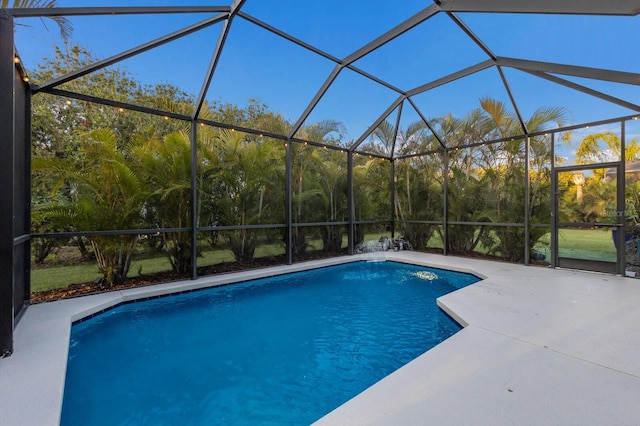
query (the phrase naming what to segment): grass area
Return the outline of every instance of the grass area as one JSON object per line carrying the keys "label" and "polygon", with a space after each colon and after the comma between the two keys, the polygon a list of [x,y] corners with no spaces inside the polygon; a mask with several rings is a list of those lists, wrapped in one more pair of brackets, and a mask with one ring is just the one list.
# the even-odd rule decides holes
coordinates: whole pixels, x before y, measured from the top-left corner
{"label": "grass area", "polygon": [[[96,281],[102,276],[94,262],[48,267],[36,267],[31,270],[31,286],[32,292],[36,292],[68,287],[73,284]],[[163,255],[150,256],[133,260],[128,277],[133,278],[143,275],[161,272],[170,271],[172,267],[167,257]],[[198,260],[198,266],[208,266],[226,262],[234,262],[234,256],[230,249],[204,250]],[[256,248],[255,258],[283,254],[283,248],[278,244],[265,244]]]}
{"label": "grass area", "polygon": [[[587,259],[611,261],[616,261],[616,252],[610,229],[565,229],[560,231],[560,234],[558,243],[560,256],[582,259]],[[537,251],[546,255],[547,262],[551,259],[550,252],[550,233],[548,233],[540,239],[534,248]],[[429,247],[442,248],[443,244],[438,234],[435,234],[429,241]],[[480,243],[474,251],[485,255],[489,250]]]}
{"label": "grass area", "polygon": [[[559,241],[559,256],[575,258],[616,261],[616,253],[610,230],[592,230],[566,229],[561,231]],[[36,267],[31,270],[31,287],[33,292],[44,291],[59,288],[64,288],[72,284],[88,282],[98,280],[101,276],[95,262],[51,267]],[[144,258],[134,259],[130,270],[129,277],[136,277],[170,270],[171,266],[167,258],[161,254]],[[198,260],[198,266],[209,266],[225,262],[234,262],[233,253],[229,249],[203,250]],[[256,249],[256,258],[283,254],[284,250],[281,244],[263,244]],[[546,234],[534,248],[547,256],[547,261],[551,259],[549,249],[550,235]],[[429,243],[429,247],[442,247],[442,243],[436,234]],[[367,234],[364,241],[377,241],[381,236],[377,234]],[[310,241],[309,247],[320,248],[323,244],[319,241]],[[346,235],[344,244],[346,247]],[[482,248],[477,249],[480,253]]]}
{"label": "grass area", "polygon": [[45,291],[57,288],[63,288],[74,283],[88,282],[96,280],[101,276],[95,264],[89,265],[85,264],[69,266],[60,266],[45,268],[31,268],[31,291],[36,292]]}
{"label": "grass area", "polygon": [[[103,275],[98,270],[96,263],[83,263],[74,265],[37,268],[31,269],[31,288],[32,292],[45,291],[58,288],[64,288],[72,284],[96,281]],[[162,256],[152,258],[137,260],[132,263],[129,275],[131,277],[136,277],[145,274],[166,271],[171,269],[170,263],[166,257]]]}
{"label": "grass area", "polygon": [[592,252],[607,252],[615,254],[616,250],[614,245],[611,231],[605,228],[603,229],[593,229],[589,230],[573,229],[565,229],[560,231],[559,242],[559,249],[574,250],[582,250]]}
{"label": "grass area", "polygon": [[[558,242],[558,253],[560,257],[606,261],[615,262],[617,254],[610,229],[564,229],[560,231]],[[550,258],[550,234],[546,234],[535,247],[536,250],[546,255],[549,262]]]}
{"label": "grass area", "polygon": [[[208,249],[202,251],[197,261],[198,267],[214,265],[223,262],[233,262],[235,259],[232,251],[228,249]],[[256,258],[275,256],[280,255],[284,253],[284,247],[280,244],[264,244],[257,247],[254,256]]]}

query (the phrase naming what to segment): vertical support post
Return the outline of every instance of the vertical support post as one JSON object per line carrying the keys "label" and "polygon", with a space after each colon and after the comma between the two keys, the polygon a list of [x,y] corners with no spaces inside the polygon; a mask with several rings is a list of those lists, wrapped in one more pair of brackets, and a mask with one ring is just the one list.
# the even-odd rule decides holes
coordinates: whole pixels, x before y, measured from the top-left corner
{"label": "vertical support post", "polygon": [[525,200],[524,211],[525,209],[524,222],[524,261],[525,265],[530,265],[530,255],[531,251],[530,242],[530,174],[530,137],[528,134],[525,138]]}
{"label": "vertical support post", "polygon": [[286,233],[286,245],[287,263],[292,264],[293,262],[292,225],[292,153],[291,148],[292,142],[290,138],[286,140],[285,149],[286,166],[285,177],[285,205],[286,203],[285,211]]}
{"label": "vertical support post", "polygon": [[449,166],[449,152],[446,147],[443,152],[443,163],[444,167],[443,174],[443,254],[446,255],[448,254],[448,190],[449,172],[448,174]]}
{"label": "vertical support post", "polygon": [[354,199],[353,170],[353,151],[347,151],[347,175],[348,187],[347,192],[348,214],[348,254],[352,255],[354,253],[355,241],[355,210]]}
{"label": "vertical support post", "polygon": [[616,214],[617,222],[622,225],[619,227],[617,246],[618,246],[617,257],[617,274],[624,276],[626,267],[626,199],[625,201],[626,193],[626,172],[625,168],[626,158],[625,152],[626,148],[626,122],[621,120],[621,145],[620,164],[617,171],[617,210],[623,214]]}
{"label": "vertical support post", "polygon": [[191,207],[191,279],[195,279],[198,277],[197,270],[197,237],[199,221],[198,212],[197,161],[197,124],[194,118],[191,121],[191,137],[190,141],[191,165],[190,181],[191,187],[191,193],[190,197]]}
{"label": "vertical support post", "polygon": [[25,103],[23,111],[25,122],[25,127],[24,144],[22,151],[22,155],[24,155],[24,185],[22,199],[20,202],[24,203],[24,226],[23,233],[29,235],[29,239],[23,244],[23,250],[24,268],[23,272],[24,286],[24,290],[23,299],[29,304],[31,289],[31,241],[30,237],[31,231],[31,199],[32,195],[31,191],[32,185],[31,177],[32,133],[32,120],[31,113],[32,109],[31,98],[31,90],[29,89],[26,94]]}
{"label": "vertical support post", "polygon": [[395,192],[396,184],[395,179],[396,181],[395,170],[395,161],[392,157],[390,160],[391,177],[390,175],[391,183],[390,187],[391,199],[391,213],[390,217],[391,227],[391,240],[395,239]]}
{"label": "vertical support post", "polygon": [[14,60],[14,46],[13,18],[0,9],[0,149],[2,153],[0,157],[0,199],[0,260],[0,357],[9,356],[13,351],[14,307],[14,245],[13,241],[14,233],[14,220],[13,216],[14,204],[14,154],[15,128],[14,87],[16,76]]}
{"label": "vertical support post", "polygon": [[555,169],[555,133],[551,133],[550,159],[551,163],[551,191],[550,195],[551,199],[550,201],[551,209],[551,245],[550,249],[551,255],[551,266],[555,268],[558,266],[558,227],[557,212],[558,188],[557,175]]}

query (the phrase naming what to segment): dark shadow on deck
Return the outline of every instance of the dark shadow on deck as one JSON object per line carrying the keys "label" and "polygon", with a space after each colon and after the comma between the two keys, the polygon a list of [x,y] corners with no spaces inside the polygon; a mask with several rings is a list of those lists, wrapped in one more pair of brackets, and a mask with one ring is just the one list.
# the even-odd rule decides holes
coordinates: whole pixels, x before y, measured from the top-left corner
{"label": "dark shadow on deck", "polygon": [[615,274],[617,271],[615,262],[602,261],[583,259],[576,259],[572,258],[558,257],[558,266],[562,268],[575,269],[583,270],[588,271],[608,273]]}

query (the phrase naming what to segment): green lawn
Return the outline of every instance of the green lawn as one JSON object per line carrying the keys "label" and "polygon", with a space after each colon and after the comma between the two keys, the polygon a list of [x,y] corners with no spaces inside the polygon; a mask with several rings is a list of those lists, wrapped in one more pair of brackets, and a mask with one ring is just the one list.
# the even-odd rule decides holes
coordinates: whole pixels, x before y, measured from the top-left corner
{"label": "green lawn", "polygon": [[[76,265],[33,268],[31,272],[31,286],[32,292],[37,292],[66,287],[70,285],[98,280],[101,276],[95,263],[81,263]],[[172,270],[168,259],[163,255],[133,260],[128,276],[133,277]],[[233,253],[229,249],[204,250],[198,260],[198,266],[209,266],[224,262],[230,262],[234,261]],[[278,244],[266,244],[258,247],[255,254],[256,258],[283,254],[283,248]]]}
{"label": "green lawn", "polygon": [[[609,261],[616,262],[616,250],[613,241],[610,229],[590,229],[586,230],[578,229],[564,229],[560,231],[558,242],[558,253],[560,257]],[[549,246],[550,240],[550,236],[548,233],[535,248],[539,252],[543,253],[547,256],[547,260],[550,260],[550,251]]]}
{"label": "green lawn", "polygon": [[[559,242],[559,256],[586,259],[605,260],[616,261],[616,253],[610,230],[590,230],[566,229],[561,231]],[[33,292],[44,291],[57,288],[63,288],[73,284],[94,281],[102,277],[94,263],[84,263],[76,265],[34,268],[31,272],[31,287]],[[166,271],[171,269],[168,259],[163,255],[141,259],[134,259],[129,273],[130,277]],[[198,266],[209,266],[224,262],[232,262],[234,258],[232,253],[229,249],[204,250],[198,260]],[[256,249],[256,257],[272,256],[283,254],[284,250],[281,244],[263,244]],[[550,260],[549,244],[550,238],[548,233],[534,249],[548,256],[546,261]],[[441,247],[442,243],[435,235],[430,242],[430,246]],[[368,241],[377,241],[381,235],[369,234],[364,239]],[[310,247],[321,247],[321,241],[310,241]]]}
{"label": "green lawn", "polygon": [[[82,263],[77,265],[34,268],[31,272],[31,288],[32,292],[37,292],[66,287],[72,284],[94,281],[100,279],[101,275],[95,263]],[[144,259],[133,261],[129,275],[131,277],[135,277],[140,275],[170,270],[171,266],[167,258],[163,256],[161,257]]]}

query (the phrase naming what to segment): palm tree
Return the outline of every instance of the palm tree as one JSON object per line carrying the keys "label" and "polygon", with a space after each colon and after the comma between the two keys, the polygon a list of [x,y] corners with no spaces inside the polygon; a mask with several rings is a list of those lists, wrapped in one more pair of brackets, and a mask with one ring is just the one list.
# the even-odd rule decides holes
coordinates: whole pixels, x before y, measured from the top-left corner
{"label": "palm tree", "polygon": [[396,126],[387,120],[385,120],[377,126],[371,134],[368,143],[363,145],[361,148],[363,151],[379,155],[390,158],[393,154],[394,144],[396,136]]}
{"label": "palm tree", "polygon": [[[326,149],[322,149],[321,155],[323,159],[318,175],[318,179],[321,190],[320,203],[320,210],[324,215],[320,220],[330,222],[346,220],[347,206],[347,179],[346,156],[340,151]],[[324,251],[332,252],[336,252],[340,250],[342,245],[343,233],[340,226],[332,225],[325,225],[321,231]]]}
{"label": "palm tree", "polygon": [[[322,209],[319,205],[322,201],[323,193],[322,186],[322,169],[324,160],[320,154],[318,148],[304,144],[292,145],[293,153],[292,182],[294,186],[292,190],[293,212],[293,223],[318,222],[325,220],[321,217]],[[301,128],[297,134],[299,138],[312,142],[327,143],[326,138],[334,133],[339,137],[333,141],[340,141],[346,130],[343,124],[334,120],[325,120]],[[308,228],[294,226],[292,238],[293,250],[294,255],[302,255],[307,247]]]}
{"label": "palm tree", "polygon": [[[439,208],[431,202],[436,201],[441,205],[442,200],[441,194],[442,187],[436,190],[433,186],[436,171],[431,167],[430,156],[423,162],[418,158],[396,161],[395,197],[394,210],[396,219],[400,221],[400,228],[403,235],[417,248],[424,248],[435,230],[433,225],[413,224],[406,222],[413,219],[424,220],[428,216],[438,215],[434,210]],[[374,131],[367,146],[362,148],[371,152],[388,157],[392,157],[423,151],[432,150],[437,142],[430,134],[425,121],[419,120],[409,124],[405,129],[400,128],[396,131],[395,126],[388,121],[382,122]],[[413,175],[429,175],[431,179],[414,179]]]}
{"label": "palm tree", "polygon": [[[550,174],[543,173],[545,164],[550,165],[550,140],[543,135],[530,139],[530,146],[534,168],[530,184],[530,212],[524,212],[525,198],[525,140],[522,136],[523,130],[516,115],[508,111],[504,103],[490,98],[482,98],[480,102],[482,110],[486,115],[490,124],[491,139],[500,138],[512,138],[503,142],[484,147],[481,151],[481,167],[490,189],[491,204],[487,205],[487,217],[493,222],[523,223],[526,215],[534,223],[548,223],[550,204]],[[497,239],[490,249],[510,261],[521,261],[524,256],[524,228],[500,227],[494,230]],[[562,127],[567,123],[568,111],[560,107],[543,107],[537,109],[524,124],[528,133],[541,133],[552,125]],[[548,231],[544,228],[531,227],[529,237],[529,247],[533,248],[539,239]]]}
{"label": "palm tree", "polygon": [[430,224],[410,223],[414,220],[442,221],[443,185],[443,176],[442,157],[438,155],[425,155],[417,157],[412,157],[395,161],[397,180],[395,185],[396,195],[396,217],[400,222],[400,229],[404,237],[410,241],[413,248],[418,250],[426,248],[429,240],[440,226]]}
{"label": "palm tree", "polygon": [[391,199],[391,186],[390,182],[391,170],[391,162],[386,159],[358,155],[354,158],[353,179],[353,191],[356,221],[383,220],[385,224],[359,225],[356,229],[355,243],[363,242],[366,232],[384,232],[389,230],[390,213]]}
{"label": "palm tree", "polygon": [[[281,153],[271,141],[267,140],[260,143],[253,143],[245,139],[247,135],[237,131],[220,130],[213,148],[218,158],[212,178],[211,188],[225,196],[213,201],[217,203],[220,214],[220,225],[233,226],[241,226],[271,223],[278,207],[275,200],[279,199],[278,195],[284,186],[283,181],[278,179],[283,175],[281,171],[283,160]],[[252,262],[258,241],[259,230],[247,228],[229,231],[227,237],[236,261],[242,263]]]}
{"label": "palm tree", "polygon": [[[139,173],[150,196],[145,206],[149,221],[161,228],[184,228],[190,226],[191,166],[190,162],[191,156],[189,135],[183,133],[175,132],[166,136],[161,140],[157,138],[150,138],[135,146],[131,151],[132,157],[135,161]],[[163,251],[167,256],[174,272],[183,274],[189,272],[192,259],[191,236],[186,232],[170,232],[163,235]]]}
{"label": "palm tree", "polygon": [[[621,157],[621,148],[622,146],[619,135],[614,132],[608,131],[593,133],[586,136],[582,139],[575,154],[578,164],[584,164],[613,161],[618,161]],[[635,139],[627,142],[625,148],[625,160],[628,161],[636,160],[640,154],[640,143]],[[605,142],[606,150],[601,148],[600,142]]]}
{"label": "palm tree", "polygon": [[[612,217],[607,217],[608,211],[617,211],[615,193],[616,183],[605,179],[605,169],[594,169],[592,177],[588,178],[584,187],[584,196],[580,199],[573,200],[569,199],[562,199],[563,206],[568,206],[565,210],[571,219],[576,219],[584,221],[598,221],[605,220],[612,221]],[[575,156],[577,164],[594,164],[612,161],[619,161],[623,158],[621,154],[622,146],[620,137],[617,133],[609,131],[602,131],[584,136],[577,147]],[[633,174],[628,174],[624,180],[626,209],[625,214],[627,224],[635,224],[637,220],[637,213],[640,209],[639,187],[636,183],[637,177]],[[628,162],[636,162],[640,156],[640,143],[637,138],[626,141],[624,160]],[[570,134],[566,141],[570,144]],[[619,186],[624,183],[618,182]]]}
{"label": "palm tree", "polygon": [[[57,7],[56,0],[13,0],[13,1],[10,7],[9,4],[10,0],[1,0],[1,5],[2,9],[13,8],[52,8]],[[73,29],[71,22],[67,18],[60,16],[53,16],[48,17],[57,24],[59,28],[61,37],[66,44],[72,35]]]}
{"label": "palm tree", "polygon": [[[67,192],[73,194],[72,198],[64,197],[54,201],[47,208],[46,219],[65,227],[78,231],[101,231],[134,229],[141,225],[143,207],[147,197],[141,180],[123,152],[119,150],[117,138],[111,129],[101,129],[89,133],[78,154],[82,159],[81,165],[73,158],[34,158],[33,169],[36,174],[46,174],[57,179],[52,191],[55,197],[61,188],[68,188]],[[108,286],[120,283],[126,279],[139,236],[130,235],[95,235],[87,237],[93,248],[99,269],[103,276],[103,282]]]}

